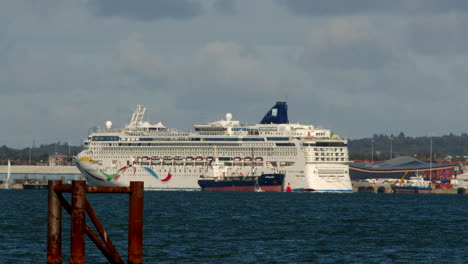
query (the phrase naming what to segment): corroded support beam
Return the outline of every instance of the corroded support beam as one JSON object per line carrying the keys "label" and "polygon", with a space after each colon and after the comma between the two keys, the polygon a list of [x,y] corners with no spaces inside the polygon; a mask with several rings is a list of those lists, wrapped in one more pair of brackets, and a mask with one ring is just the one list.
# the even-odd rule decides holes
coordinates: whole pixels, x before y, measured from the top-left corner
{"label": "corroded support beam", "polygon": [[142,264],[143,237],[143,205],[144,199],[143,182],[131,182],[130,185],[131,192],[129,202],[129,221],[128,244],[128,264]]}
{"label": "corroded support beam", "polygon": [[72,181],[72,199],[71,230],[70,259],[70,263],[75,264],[85,264],[85,213],[86,191],[86,181]]}
{"label": "corroded support beam", "polygon": [[62,238],[61,234],[62,230],[62,214],[61,205],[57,193],[53,190],[57,186],[61,186],[63,182],[50,180],[48,183],[48,226],[47,249],[47,264],[55,264],[62,263]]}
{"label": "corroded support beam", "polygon": [[[108,260],[111,264],[123,264],[123,261],[112,243],[110,239],[86,198],[86,193],[130,193],[129,206],[128,261],[131,264],[142,264],[143,236],[143,198],[144,182],[131,182],[129,187],[92,187],[86,186],[86,181],[72,181],[72,186],[63,186],[61,181],[49,181],[49,196],[48,207],[49,211],[48,220],[48,234],[47,263],[55,264],[62,263],[61,246],[61,207],[63,206],[71,216],[70,257],[70,263],[75,264],[85,264],[85,232]],[[86,223],[86,212],[97,229],[102,241],[98,237]],[[63,196],[62,192],[72,192],[72,201],[71,206]]]}

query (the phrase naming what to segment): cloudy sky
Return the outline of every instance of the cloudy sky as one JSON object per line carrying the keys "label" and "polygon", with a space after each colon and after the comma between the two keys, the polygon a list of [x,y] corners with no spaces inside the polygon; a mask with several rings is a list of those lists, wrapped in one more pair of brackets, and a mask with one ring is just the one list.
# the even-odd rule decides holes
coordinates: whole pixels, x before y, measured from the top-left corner
{"label": "cloudy sky", "polygon": [[410,136],[443,135],[451,132],[459,134],[468,130],[466,115],[468,109],[468,1],[464,0],[291,0],[141,0],[137,1],[115,0],[0,0],[0,139],[0,145],[23,147],[59,141],[77,145],[86,137],[91,126],[104,126],[106,120],[111,120],[115,126],[125,126],[136,104],[148,107],[147,119],[153,122],[162,121],[166,126],[189,130],[193,124],[219,120],[229,111],[236,119],[247,122],[258,122],[275,101],[285,100],[289,103],[289,120],[328,128],[343,137],[354,139],[371,136],[375,133],[397,134],[401,131]]}

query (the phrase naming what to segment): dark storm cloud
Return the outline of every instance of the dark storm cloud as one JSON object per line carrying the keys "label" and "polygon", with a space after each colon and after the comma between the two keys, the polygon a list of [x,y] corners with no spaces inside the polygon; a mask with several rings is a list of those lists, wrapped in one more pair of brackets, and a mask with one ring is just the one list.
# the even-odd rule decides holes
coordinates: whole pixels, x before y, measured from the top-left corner
{"label": "dark storm cloud", "polygon": [[155,20],[167,18],[178,19],[188,19],[201,14],[202,9],[200,3],[186,0],[140,0],[136,1],[118,0],[95,0],[89,2],[89,7],[94,11],[97,16],[112,17],[112,16],[121,17],[133,20]]}
{"label": "dark storm cloud", "polygon": [[408,43],[410,48],[419,54],[430,55],[447,56],[468,53],[468,46],[466,45],[468,38],[468,14],[463,14],[452,13],[448,14],[427,16],[418,16],[411,19],[408,28]]}
{"label": "dark storm cloud", "polygon": [[295,0],[291,1],[285,0],[275,0],[275,2],[288,8],[291,12],[302,15],[322,16],[370,13],[391,13],[396,14],[419,13],[442,13],[452,11],[459,11],[464,12],[468,11],[468,1],[464,0],[390,0],[392,1],[384,0],[313,0]]}

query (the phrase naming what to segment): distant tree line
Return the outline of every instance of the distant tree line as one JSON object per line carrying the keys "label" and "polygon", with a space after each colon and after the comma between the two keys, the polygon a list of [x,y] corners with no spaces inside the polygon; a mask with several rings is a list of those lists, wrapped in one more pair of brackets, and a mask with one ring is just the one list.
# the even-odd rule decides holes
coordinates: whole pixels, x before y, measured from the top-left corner
{"label": "distant tree line", "polygon": [[[386,160],[392,157],[403,156],[412,156],[427,162],[430,158],[430,153],[431,137],[407,137],[402,131],[398,135],[374,134],[372,138],[353,139],[348,141],[350,160],[382,160]],[[31,165],[44,165],[48,163],[49,155],[60,154],[74,156],[84,149],[82,146],[71,146],[66,143],[56,143],[41,145],[39,147],[19,149],[10,148],[4,145],[0,147],[0,165],[6,165],[8,160],[11,160],[12,164],[19,165],[28,165],[31,161]],[[432,137],[432,152],[434,161],[442,161],[447,156],[452,156],[454,161],[464,161],[463,156],[468,155],[468,134],[464,133],[457,135],[451,134],[437,137]]]}
{"label": "distant tree line", "polygon": [[379,160],[386,160],[392,157],[403,156],[412,156],[424,161],[430,161],[431,145],[432,140],[432,156],[434,161],[443,161],[446,156],[452,156],[454,161],[464,161],[463,156],[468,155],[468,133],[463,133],[460,135],[455,135],[451,133],[448,135],[436,137],[408,137],[402,132],[397,135],[374,134],[372,138],[368,138],[349,140],[348,144],[350,156],[350,160]]}
{"label": "distant tree line", "polygon": [[41,145],[38,147],[19,149],[10,148],[4,145],[0,147],[0,165],[6,165],[10,159],[12,164],[13,165],[48,165],[49,155],[61,154],[66,155],[71,157],[79,153],[83,148],[82,146],[71,146],[67,143],[63,143],[57,142],[58,143],[47,144]]}

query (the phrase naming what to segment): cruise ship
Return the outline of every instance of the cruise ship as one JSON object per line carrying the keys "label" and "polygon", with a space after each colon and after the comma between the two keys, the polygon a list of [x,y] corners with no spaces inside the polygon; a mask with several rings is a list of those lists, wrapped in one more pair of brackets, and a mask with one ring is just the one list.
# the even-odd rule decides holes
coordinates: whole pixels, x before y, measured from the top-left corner
{"label": "cruise ship", "polygon": [[252,175],[256,173],[280,173],[285,175],[283,188],[295,191],[328,192],[351,192],[352,188],[349,173],[347,140],[341,138],[327,129],[317,128],[311,125],[294,124],[289,122],[286,102],[277,102],[266,114],[259,124],[245,124],[233,119],[232,114],[227,113],[224,120],[203,124],[194,124],[195,132],[185,132],[172,128],[168,128],[161,123],[152,124],[144,120],[145,108],[139,104],[131,117],[130,123],[123,128],[114,129],[111,121],[106,121],[106,127],[90,134],[84,144],[84,150],[75,157],[75,163],[86,179],[89,185],[102,186],[129,186],[130,181],[143,181],[146,190],[200,190],[198,179],[211,170],[212,164],[223,162],[227,173],[231,176],[240,175]]}

